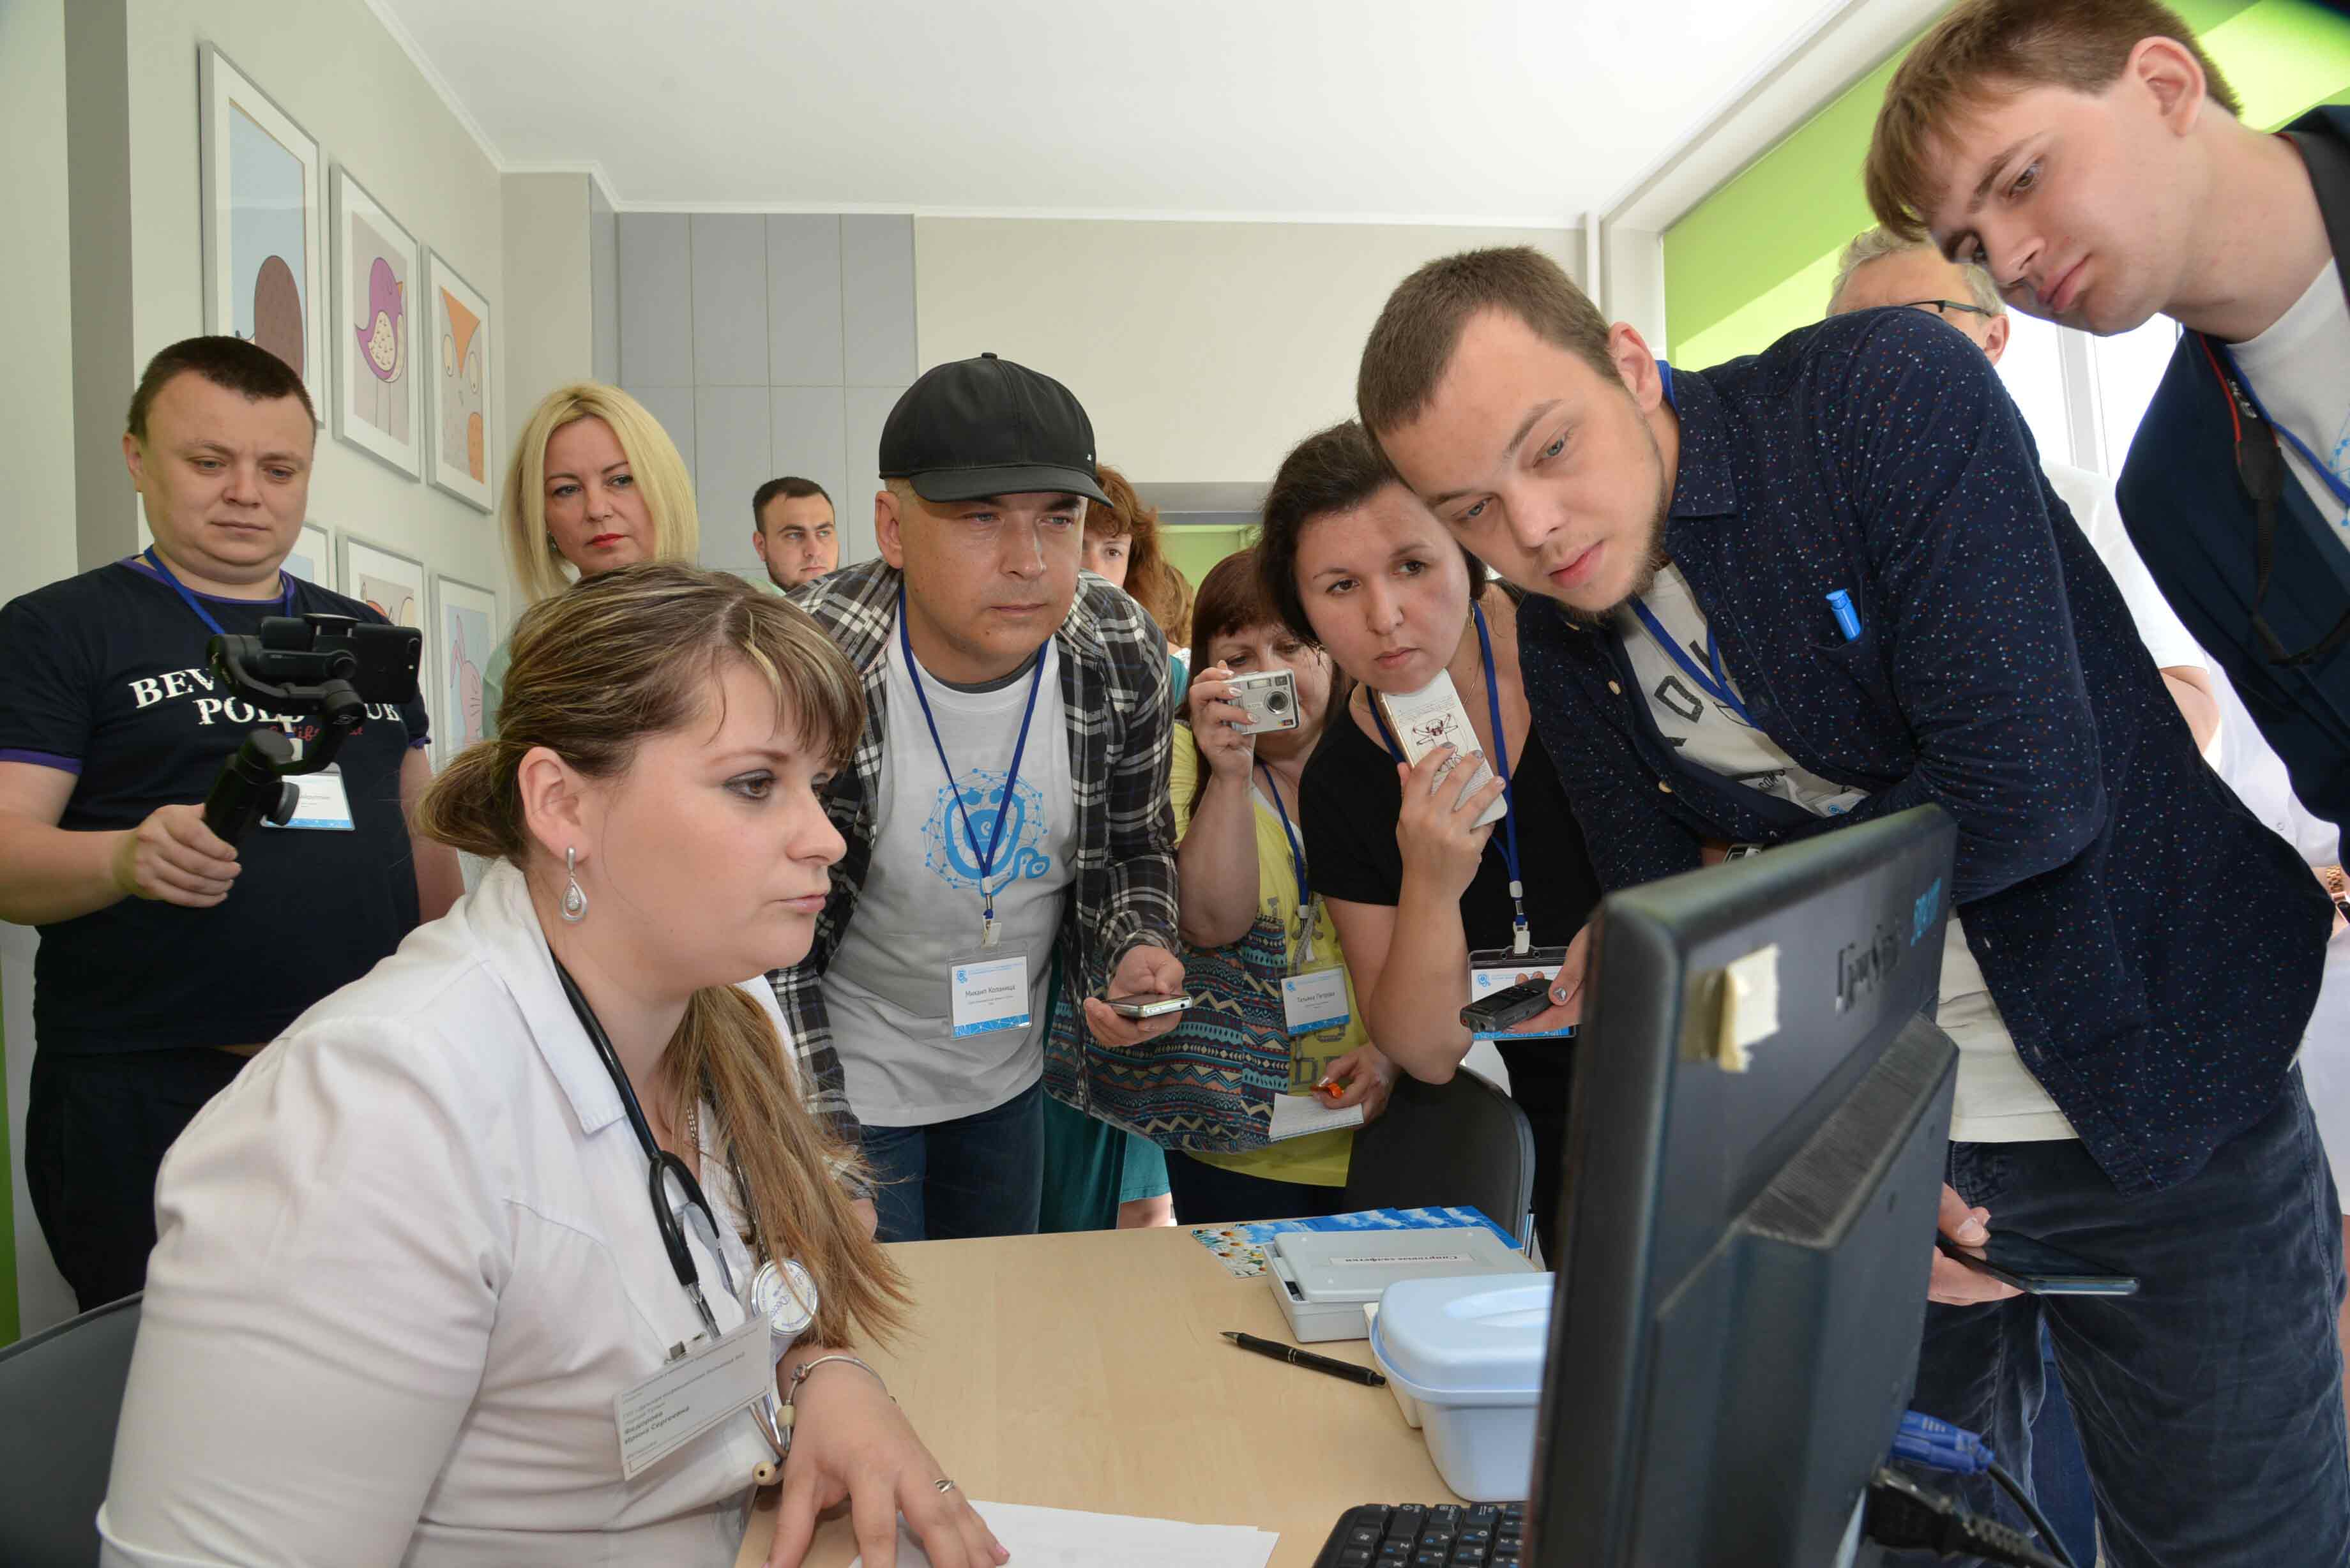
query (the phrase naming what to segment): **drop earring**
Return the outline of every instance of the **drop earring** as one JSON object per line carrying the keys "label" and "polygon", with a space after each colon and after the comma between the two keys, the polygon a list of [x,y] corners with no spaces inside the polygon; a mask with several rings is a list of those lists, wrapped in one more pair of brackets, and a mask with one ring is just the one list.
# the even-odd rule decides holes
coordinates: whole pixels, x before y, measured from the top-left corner
{"label": "drop earring", "polygon": [[561,918],[567,922],[576,924],[584,920],[588,908],[588,900],[576,875],[576,849],[567,846],[566,857],[567,880],[560,908]]}

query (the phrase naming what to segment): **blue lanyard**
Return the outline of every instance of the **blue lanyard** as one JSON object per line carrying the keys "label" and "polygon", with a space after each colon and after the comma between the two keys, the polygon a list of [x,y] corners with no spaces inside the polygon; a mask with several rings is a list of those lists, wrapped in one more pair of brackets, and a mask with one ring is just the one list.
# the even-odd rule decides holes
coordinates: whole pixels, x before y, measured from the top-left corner
{"label": "blue lanyard", "polygon": [[[229,635],[200,601],[171,571],[151,545],[142,554],[145,560],[178,594],[205,627],[215,636]],[[291,616],[296,594],[295,580],[282,571],[278,574],[286,587],[278,613],[282,616]]]}
{"label": "blue lanyard", "polygon": [[1266,791],[1275,808],[1283,830],[1289,845],[1296,883],[1300,923],[1303,928],[1312,925],[1311,897],[1306,863],[1300,840],[1288,816],[1277,786],[1269,768],[1260,761],[1257,764],[1258,770],[1263,774]]}
{"label": "blue lanyard", "polygon": [[[1530,947],[1530,926],[1524,912],[1511,766],[1496,681],[1496,669],[1489,627],[1481,607],[1472,604],[1472,616],[1479,637],[1494,753],[1495,771],[1503,784],[1505,815],[1493,842],[1499,843],[1509,877],[1509,891],[1513,906],[1513,946],[1522,952]],[[1389,751],[1399,763],[1406,761],[1374,694],[1367,703]]]}
{"label": "blue lanyard", "polygon": [[1012,814],[1019,770],[1030,728],[1045,664],[1044,648],[1039,648],[1023,720],[986,846],[983,851],[924,691],[920,665],[912,652],[907,628],[906,593],[901,583],[899,602],[898,625],[908,674],[922,710],[967,840],[980,870],[979,881],[983,901],[983,945],[991,950],[998,944],[998,934],[994,914],[994,890],[987,885],[1001,846],[1004,824]]}
{"label": "blue lanyard", "polygon": [[2350,506],[2350,483],[2318,458],[2297,434],[2271,417],[2241,369],[2228,346],[2211,339],[2245,397],[2262,421],[2293,449],[2322,479],[2340,503]]}
{"label": "blue lanyard", "polygon": [[1710,679],[1665,629],[1643,600],[1635,597],[1631,606],[1651,637],[1705,693],[1731,710],[1747,727],[1759,729],[1729,681],[1711,626],[1709,624],[1707,652],[1712,673]]}

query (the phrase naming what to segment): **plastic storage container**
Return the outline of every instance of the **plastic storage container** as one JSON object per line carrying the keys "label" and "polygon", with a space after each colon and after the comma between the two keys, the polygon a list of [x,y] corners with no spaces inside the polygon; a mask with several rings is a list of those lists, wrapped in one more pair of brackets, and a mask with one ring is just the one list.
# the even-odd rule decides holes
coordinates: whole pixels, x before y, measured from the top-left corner
{"label": "plastic storage container", "polygon": [[1384,1292],[1369,1342],[1375,1359],[1396,1389],[1414,1401],[1435,1468],[1451,1490],[1469,1501],[1517,1501],[1528,1496],[1555,1279],[1551,1273],[1513,1279],[1487,1276],[1400,1281]]}

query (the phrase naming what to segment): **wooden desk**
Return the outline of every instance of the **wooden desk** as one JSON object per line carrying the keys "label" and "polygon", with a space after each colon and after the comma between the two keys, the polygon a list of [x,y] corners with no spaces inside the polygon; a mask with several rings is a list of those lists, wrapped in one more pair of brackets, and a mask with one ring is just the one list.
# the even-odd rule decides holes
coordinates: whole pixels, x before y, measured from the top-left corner
{"label": "wooden desk", "polygon": [[[1287,1325],[1263,1279],[1236,1280],[1183,1228],[899,1244],[889,1249],[912,1282],[915,1328],[893,1351],[866,1351],[933,1453],[970,1499],[1255,1527],[1280,1533],[1272,1568],[1307,1568],[1345,1508],[1367,1501],[1451,1501],[1417,1431],[1404,1425],[1390,1393],[1243,1353],[1218,1336],[1227,1328],[1287,1341]],[[858,1550],[846,1519],[820,1527],[808,1568],[847,1568]],[[759,1568],[773,1535],[773,1492],[754,1512],[737,1568]],[[1315,1345],[1317,1353],[1369,1365],[1367,1341]]]}

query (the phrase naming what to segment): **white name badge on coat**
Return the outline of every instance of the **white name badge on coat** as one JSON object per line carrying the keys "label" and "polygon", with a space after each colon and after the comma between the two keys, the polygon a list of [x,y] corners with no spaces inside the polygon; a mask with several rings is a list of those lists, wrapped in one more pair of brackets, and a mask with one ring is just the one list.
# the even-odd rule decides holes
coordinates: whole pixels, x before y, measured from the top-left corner
{"label": "white name badge on coat", "polygon": [[1283,996],[1288,1033],[1294,1037],[1334,1027],[1344,1027],[1350,1020],[1344,968],[1335,967],[1284,977]]}
{"label": "white name badge on coat", "polygon": [[950,966],[948,976],[953,1036],[958,1037],[1028,1026],[1031,1021],[1027,958],[1024,953],[1008,956],[957,960]]}
{"label": "white name badge on coat", "polygon": [[297,786],[299,800],[294,815],[284,826],[293,829],[354,831],[355,827],[344,780],[338,765],[331,765],[318,772],[296,775],[289,781]]}
{"label": "white name badge on coat", "polygon": [[753,1317],[715,1343],[706,1343],[614,1397],[625,1479],[630,1480],[729,1419],[775,1387],[775,1363],[769,1354],[770,1325],[764,1318]]}
{"label": "white name badge on coat", "polygon": [[[1495,950],[1472,953],[1470,978],[1470,1002],[1478,1002],[1537,976],[1546,980],[1555,978],[1564,961],[1562,950],[1537,950],[1530,955],[1515,956]],[[1525,1041],[1574,1037],[1574,1025],[1559,1030],[1527,1033],[1513,1030],[1473,1032],[1471,1038],[1482,1041]]]}

